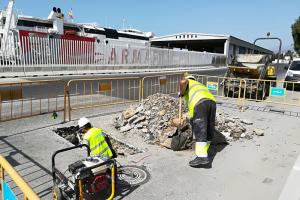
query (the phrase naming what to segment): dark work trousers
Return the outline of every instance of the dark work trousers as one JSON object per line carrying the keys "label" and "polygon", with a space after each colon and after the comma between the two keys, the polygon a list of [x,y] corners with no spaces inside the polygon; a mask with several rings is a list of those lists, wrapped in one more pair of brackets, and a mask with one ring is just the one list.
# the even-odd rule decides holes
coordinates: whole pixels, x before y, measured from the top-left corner
{"label": "dark work trousers", "polygon": [[214,134],[215,126],[216,108],[216,104],[213,100],[204,99],[199,101],[196,105],[194,109],[194,117],[193,117],[191,125],[192,125],[192,130],[197,142],[203,142],[212,141]]}

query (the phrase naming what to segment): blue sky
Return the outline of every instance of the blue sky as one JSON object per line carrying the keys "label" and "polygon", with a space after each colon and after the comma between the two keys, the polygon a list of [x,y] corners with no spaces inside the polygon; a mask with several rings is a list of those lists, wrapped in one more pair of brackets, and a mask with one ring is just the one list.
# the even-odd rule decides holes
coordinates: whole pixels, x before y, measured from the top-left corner
{"label": "blue sky", "polygon": [[[218,0],[147,0],[149,1],[141,0],[78,0],[15,0],[15,8],[19,10],[22,14],[46,18],[53,6],[60,7],[66,13],[71,7],[75,18],[74,22],[96,22],[100,25],[116,28],[123,28],[123,20],[125,17],[125,27],[135,28],[144,31],[152,31],[158,36],[183,32],[195,32],[221,34],[229,34],[251,42],[256,38],[266,36],[266,32],[271,32],[271,36],[282,38],[284,50],[292,48],[293,40],[291,34],[291,25],[300,15],[300,0],[294,0]],[[273,50],[277,48],[276,42],[260,42],[259,44]],[[0,2],[1,9],[7,5],[7,0]]]}

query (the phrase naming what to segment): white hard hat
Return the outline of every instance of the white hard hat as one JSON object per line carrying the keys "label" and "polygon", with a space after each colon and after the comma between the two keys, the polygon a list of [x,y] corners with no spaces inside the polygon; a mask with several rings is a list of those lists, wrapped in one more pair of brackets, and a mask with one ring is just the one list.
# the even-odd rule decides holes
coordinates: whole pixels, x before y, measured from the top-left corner
{"label": "white hard hat", "polygon": [[87,117],[83,117],[78,120],[78,124],[79,128],[81,128],[87,124],[90,123],[89,119],[85,118]]}
{"label": "white hard hat", "polygon": [[196,80],[196,78],[194,77],[195,76],[189,75],[185,77],[185,79],[189,79]]}

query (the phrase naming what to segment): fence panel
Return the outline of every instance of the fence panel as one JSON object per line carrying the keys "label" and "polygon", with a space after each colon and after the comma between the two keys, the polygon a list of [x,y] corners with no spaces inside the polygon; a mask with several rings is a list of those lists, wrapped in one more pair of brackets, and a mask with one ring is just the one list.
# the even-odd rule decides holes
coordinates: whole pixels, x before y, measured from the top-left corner
{"label": "fence panel", "polygon": [[[173,95],[179,93],[179,81],[183,78],[183,74],[176,74],[148,76],[141,79],[137,77],[115,78],[87,79],[70,80],[67,85],[64,81],[57,80],[2,83],[0,85],[0,122],[43,114],[62,111],[64,112],[64,120],[66,120],[66,108],[68,103],[69,120],[71,117],[71,111],[80,109],[96,107],[108,105],[129,103],[138,101],[156,93],[160,93]],[[245,105],[254,102],[262,101],[267,105],[273,106],[278,105],[300,106],[300,83],[283,81],[248,79],[243,79],[224,77],[201,75],[195,74],[196,80],[208,87],[212,94],[218,98],[230,98],[236,100],[237,104],[243,109]]]}
{"label": "fence panel", "polygon": [[244,108],[245,100],[245,96],[243,88],[246,83],[245,80],[238,78],[221,77],[217,76],[196,75],[193,75],[196,79],[199,82],[206,86],[215,97],[220,98],[234,98],[237,100],[237,104],[241,106],[242,111]]}
{"label": "fence panel", "polygon": [[168,94],[172,95],[173,94],[177,94],[179,91],[179,83],[183,76],[182,72],[181,74],[174,74],[155,76],[147,76],[142,79],[142,86],[141,95],[142,99],[146,98],[151,95],[158,93]]}
{"label": "fence panel", "polygon": [[82,79],[72,80],[68,82],[68,88],[69,120],[71,120],[71,114],[72,110],[77,110],[87,108],[97,107],[111,105],[116,104],[120,104],[134,102],[139,102],[140,98],[141,83],[140,78],[134,77],[127,77],[125,78],[112,78],[90,79]]}
{"label": "fence panel", "polygon": [[265,103],[267,103],[272,106],[276,104],[292,106],[300,106],[300,83],[298,82],[285,81],[277,80],[263,80],[249,79],[245,79],[246,85],[242,88],[246,91],[245,92],[246,99],[256,101],[262,101]]}
{"label": "fence panel", "polygon": [[253,102],[262,102],[266,105],[273,107],[277,105],[283,105],[299,107],[300,105],[300,82],[295,82],[276,80],[249,79],[245,79],[224,77],[213,76],[199,75],[194,75],[199,82],[207,86],[210,90],[216,97],[225,98],[232,98],[236,99],[238,104],[241,105],[242,110],[247,104],[249,105]]}
{"label": "fence panel", "polygon": [[2,83],[0,85],[0,122],[28,117],[43,114],[62,111],[64,112],[64,118],[65,120],[66,100],[65,90],[66,84],[64,81],[56,80],[50,80],[48,81],[30,81],[24,82]]}

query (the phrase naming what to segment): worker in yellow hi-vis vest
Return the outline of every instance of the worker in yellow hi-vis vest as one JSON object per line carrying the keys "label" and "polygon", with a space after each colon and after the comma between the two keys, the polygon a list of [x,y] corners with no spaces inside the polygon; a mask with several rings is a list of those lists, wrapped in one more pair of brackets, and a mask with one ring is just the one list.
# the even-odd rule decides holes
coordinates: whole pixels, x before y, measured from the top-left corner
{"label": "worker in yellow hi-vis vest", "polygon": [[185,98],[188,108],[188,112],[192,128],[193,133],[195,137],[196,141],[195,152],[196,158],[188,163],[192,167],[201,167],[201,165],[206,165],[210,163],[210,160],[208,156],[208,151],[211,142],[213,138],[215,127],[216,105],[216,100],[213,95],[208,89],[207,87],[196,81],[195,77],[190,75],[186,74],[184,79],[180,81],[180,89],[179,96]]}
{"label": "worker in yellow hi-vis vest", "polygon": [[116,156],[114,156],[114,152],[111,146],[109,140],[108,142],[105,133],[101,130],[103,129],[92,127],[92,126],[90,122],[86,117],[83,117],[79,119],[78,124],[79,127],[84,134],[82,143],[86,144],[90,147],[91,155],[94,156],[99,156],[108,158],[112,158]]}

